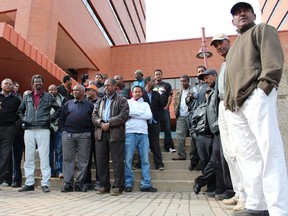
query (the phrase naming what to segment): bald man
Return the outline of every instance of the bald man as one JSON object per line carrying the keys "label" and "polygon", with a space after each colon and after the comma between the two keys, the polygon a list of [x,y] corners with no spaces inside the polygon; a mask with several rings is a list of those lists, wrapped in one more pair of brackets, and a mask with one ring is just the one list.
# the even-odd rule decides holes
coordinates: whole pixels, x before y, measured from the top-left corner
{"label": "bald man", "polygon": [[[74,99],[70,100],[64,105],[61,113],[59,119],[59,127],[62,132],[63,165],[64,183],[65,181],[64,187],[61,188],[61,192],[72,192],[73,190],[81,192],[87,192],[87,189],[84,183],[87,173],[87,168],[89,160],[90,151],[91,145],[91,135],[93,124],[91,118],[94,106],[91,102],[87,101],[84,96],[85,94],[85,87],[79,84],[74,86],[73,91]],[[78,163],[76,180],[74,186],[74,165],[76,154],[76,148],[77,150],[77,165]]]}
{"label": "bald man", "polygon": [[9,167],[10,157],[14,140],[16,128],[16,114],[21,102],[20,98],[12,94],[13,85],[11,79],[6,78],[2,81],[1,86],[2,90],[0,93],[0,138],[1,136],[0,143],[0,185],[5,181],[6,174]]}

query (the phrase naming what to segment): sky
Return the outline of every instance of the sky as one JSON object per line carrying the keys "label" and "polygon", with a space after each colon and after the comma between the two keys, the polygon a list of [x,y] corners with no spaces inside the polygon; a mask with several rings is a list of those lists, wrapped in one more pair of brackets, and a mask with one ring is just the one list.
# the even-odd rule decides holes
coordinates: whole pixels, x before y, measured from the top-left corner
{"label": "sky", "polygon": [[[205,27],[205,36],[208,37],[212,36],[218,33],[224,33],[228,35],[236,35],[236,27],[232,25],[232,15],[230,14],[230,10],[233,5],[242,0],[145,0],[146,8],[146,41],[151,42],[173,40],[195,38],[202,38],[202,33],[201,28]],[[256,23],[261,23],[261,14],[258,0],[244,0],[253,6],[256,17]]]}

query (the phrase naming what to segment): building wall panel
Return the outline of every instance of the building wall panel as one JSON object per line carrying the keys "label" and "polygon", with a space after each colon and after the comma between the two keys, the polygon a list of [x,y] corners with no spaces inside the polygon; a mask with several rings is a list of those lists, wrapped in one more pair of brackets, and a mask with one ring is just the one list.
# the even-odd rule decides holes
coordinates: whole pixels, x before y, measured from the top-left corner
{"label": "building wall panel", "polygon": [[137,33],[139,39],[141,43],[145,42],[146,40],[141,27],[140,22],[138,18],[137,12],[135,6],[133,2],[133,0],[125,0],[128,10],[132,18],[133,24],[134,22],[135,30]]}
{"label": "building wall panel", "polygon": [[119,18],[131,43],[133,44],[135,43],[139,43],[139,41],[137,35],[130,18],[125,5],[123,1],[115,0],[111,0],[119,16]]}
{"label": "building wall panel", "polygon": [[138,19],[139,17],[141,27],[143,31],[143,33],[146,39],[146,20],[144,15],[146,14],[142,12],[144,11],[143,10],[140,0],[133,0],[136,7],[137,15],[138,13]]}
{"label": "building wall panel", "polygon": [[[278,28],[282,20],[285,16],[288,10],[288,2],[284,1],[281,1],[277,9],[277,10],[271,18],[269,22],[269,24],[275,27],[276,28]],[[281,30],[280,28],[279,30]]]}
{"label": "building wall panel", "polygon": [[107,0],[91,0],[91,2],[97,13],[100,17],[100,18],[103,23],[109,34],[112,38],[115,44],[116,45],[120,45],[127,44],[126,40],[116,19],[115,19],[112,11]]}
{"label": "building wall panel", "polygon": [[267,23],[268,20],[270,16],[273,12],[273,10],[277,2],[277,0],[268,0],[266,4],[265,9],[263,12],[262,17],[262,21],[266,23]]}
{"label": "building wall panel", "polygon": [[94,64],[102,72],[107,74],[110,70],[110,47],[108,43],[88,12],[82,1],[74,1],[74,4],[71,5],[70,1],[64,0],[61,6],[61,11],[62,11],[59,15],[59,21],[61,25],[69,35]]}

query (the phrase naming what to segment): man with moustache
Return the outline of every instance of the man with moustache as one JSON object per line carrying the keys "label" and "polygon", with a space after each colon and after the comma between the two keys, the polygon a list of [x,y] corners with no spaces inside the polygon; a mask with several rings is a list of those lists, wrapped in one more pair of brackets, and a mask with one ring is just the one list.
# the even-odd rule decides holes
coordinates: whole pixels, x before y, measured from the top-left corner
{"label": "man with moustache", "polygon": [[230,49],[226,57],[225,83],[225,93],[224,102],[225,108],[231,111],[228,121],[231,128],[231,137],[236,147],[235,154],[244,178],[243,184],[247,197],[245,207],[247,208],[242,212],[235,213],[235,215],[288,215],[288,181],[283,144],[278,124],[277,115],[277,92],[280,80],[283,72],[284,58],[283,52],[277,30],[271,26],[263,23],[255,25],[256,16],[252,7],[249,3],[243,2],[238,2],[231,8],[232,22],[237,29],[239,35]]}
{"label": "man with moustache", "polygon": [[[48,93],[43,91],[44,79],[41,75],[34,75],[31,80],[32,87],[33,91],[25,96],[18,110],[18,114],[22,120],[25,130],[24,134],[25,152],[25,159],[24,168],[26,180],[23,188],[19,189],[19,192],[34,191],[34,185],[35,181],[34,177],[35,165],[35,159],[36,143],[38,147],[38,151],[40,159],[42,179],[41,183],[42,187],[42,191],[45,193],[50,192],[49,188],[50,184],[49,180],[51,176],[51,170],[49,164],[50,129],[50,123],[55,122],[59,115],[61,109],[60,107],[52,95]],[[52,108],[56,111],[51,115],[50,112]]]}
{"label": "man with moustache", "polygon": [[105,96],[100,99],[94,109],[92,116],[92,120],[95,126],[95,130],[94,134],[95,138],[95,143],[97,166],[99,176],[100,186],[98,194],[110,193],[111,187],[109,169],[109,159],[111,154],[112,163],[114,175],[114,182],[112,186],[111,196],[117,196],[123,193],[125,177],[124,168],[125,146],[125,124],[129,117],[129,106],[126,99],[118,94],[116,91],[116,80],[108,78],[104,84]]}

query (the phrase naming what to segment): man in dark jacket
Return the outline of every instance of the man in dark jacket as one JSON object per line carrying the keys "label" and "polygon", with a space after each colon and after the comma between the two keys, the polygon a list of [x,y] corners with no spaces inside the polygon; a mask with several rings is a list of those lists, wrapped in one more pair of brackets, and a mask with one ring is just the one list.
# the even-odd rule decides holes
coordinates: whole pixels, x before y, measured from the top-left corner
{"label": "man in dark jacket", "polygon": [[[44,83],[44,78],[40,75],[34,75],[31,80],[33,91],[23,98],[23,100],[18,110],[18,113],[24,125],[25,129],[24,135],[25,149],[25,159],[24,168],[26,180],[25,185],[18,192],[30,191],[34,191],[34,185],[35,157],[36,145],[37,143],[41,167],[42,179],[41,183],[43,192],[50,192],[49,188],[50,184],[49,180],[51,175],[51,170],[49,164],[49,156],[50,134],[50,123],[55,121],[58,117],[61,109],[57,102],[51,94],[45,92],[42,88]],[[51,115],[50,113],[52,107],[56,111]]]}
{"label": "man in dark jacket", "polygon": [[70,75],[65,75],[63,78],[63,83],[59,86],[57,87],[58,93],[62,95],[64,98],[65,96],[66,101],[74,98],[73,93],[73,91],[71,87],[72,85],[72,79]]}
{"label": "man in dark jacket", "polygon": [[[221,143],[218,124],[218,109],[219,101],[217,87],[217,72],[214,70],[207,70],[202,74],[198,76],[212,88],[212,90],[208,96],[207,101],[207,110],[206,112],[209,129],[213,135],[213,145],[211,158],[209,162],[203,172],[203,176],[207,175],[207,173],[214,172],[216,176],[216,187],[215,191],[210,194],[221,200],[226,199],[233,197],[235,193],[233,192],[231,180],[228,166],[226,161],[223,155],[223,152],[221,148]],[[204,182],[206,183],[206,178],[198,177],[195,181],[194,189],[195,193],[199,192]]]}
{"label": "man in dark jacket", "polygon": [[98,193],[100,194],[109,193],[111,186],[109,176],[109,152],[111,152],[111,157],[113,166],[114,180],[112,187],[111,195],[117,196],[123,192],[124,188],[124,181],[125,177],[124,168],[125,146],[125,124],[129,117],[129,106],[126,99],[116,93],[116,81],[113,79],[107,79],[104,84],[105,96],[98,101],[94,109],[92,116],[92,120],[95,126],[95,143],[97,166],[99,176],[100,186]]}
{"label": "man in dark jacket", "polygon": [[13,87],[12,80],[7,78],[2,81],[1,86],[2,90],[0,93],[0,185],[5,181],[7,172],[9,168],[11,162],[10,157],[11,159],[12,148],[15,136],[16,126],[16,116],[18,108],[21,102],[20,98],[11,93]]}
{"label": "man in dark jacket", "polygon": [[164,170],[164,165],[162,160],[162,156],[159,142],[160,126],[160,121],[161,115],[163,108],[160,95],[158,92],[154,91],[153,90],[155,86],[155,78],[149,76],[147,77],[146,77],[144,81],[145,85],[145,88],[142,96],[145,102],[147,102],[150,106],[153,115],[152,119],[148,121],[148,132],[149,142],[150,148],[153,154],[154,163],[155,163],[157,169],[161,171]]}

